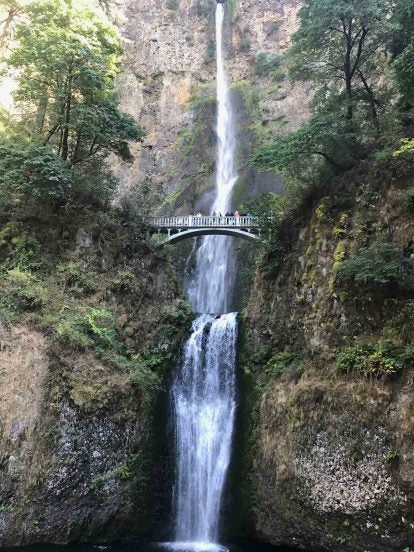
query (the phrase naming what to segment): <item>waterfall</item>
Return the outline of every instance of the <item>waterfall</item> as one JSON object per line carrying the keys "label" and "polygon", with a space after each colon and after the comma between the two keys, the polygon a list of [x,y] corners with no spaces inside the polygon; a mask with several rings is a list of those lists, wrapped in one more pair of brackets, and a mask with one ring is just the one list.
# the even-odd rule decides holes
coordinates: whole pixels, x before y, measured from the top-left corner
{"label": "waterfall", "polygon": [[[188,298],[195,312],[203,313],[193,322],[192,332],[183,350],[183,360],[175,375],[172,387],[172,399],[175,427],[176,461],[175,510],[176,514],[175,541],[169,545],[178,550],[227,550],[214,543],[218,540],[219,518],[224,485],[230,458],[236,404],[235,367],[237,328],[236,313],[228,313],[235,275],[235,263],[232,248],[232,238],[221,236],[208,236],[203,238],[196,255],[196,269],[188,288]],[[231,101],[224,70],[223,37],[224,5],[218,2],[216,12],[217,75],[217,129],[216,198],[210,210],[223,213],[230,209],[232,189],[237,179],[235,168],[235,140]]]}
{"label": "waterfall", "polygon": [[231,313],[214,319],[209,315],[200,315],[193,324],[192,333],[184,348],[184,362],[173,386],[173,399],[176,413],[177,453],[177,494],[178,498],[176,536],[176,541],[216,542],[218,535],[218,522],[224,481],[229,461],[235,408],[235,375],[234,371],[236,339],[236,313]]}
{"label": "waterfall", "polygon": [[[195,312],[208,313],[215,313],[228,312],[230,306],[235,274],[235,261],[232,248],[232,238],[219,236],[206,236],[203,240],[196,257],[196,270],[188,289],[189,300]],[[237,178],[235,167],[235,136],[231,101],[225,73],[223,50],[223,32],[224,10],[223,4],[217,4],[216,15],[217,91],[217,123],[216,127],[217,139],[216,168],[216,197],[210,212],[219,212],[223,214],[230,209],[232,191]]]}

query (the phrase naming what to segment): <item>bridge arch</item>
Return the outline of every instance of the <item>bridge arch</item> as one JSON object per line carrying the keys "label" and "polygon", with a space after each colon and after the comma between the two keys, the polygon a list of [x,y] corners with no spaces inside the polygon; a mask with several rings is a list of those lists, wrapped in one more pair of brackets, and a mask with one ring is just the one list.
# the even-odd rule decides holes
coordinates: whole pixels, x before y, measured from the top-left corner
{"label": "bridge arch", "polygon": [[193,238],[200,236],[209,235],[225,235],[244,239],[250,241],[255,241],[260,240],[259,236],[251,232],[245,230],[232,228],[194,228],[188,230],[182,231],[172,234],[165,239],[164,243],[177,243],[186,239]]}

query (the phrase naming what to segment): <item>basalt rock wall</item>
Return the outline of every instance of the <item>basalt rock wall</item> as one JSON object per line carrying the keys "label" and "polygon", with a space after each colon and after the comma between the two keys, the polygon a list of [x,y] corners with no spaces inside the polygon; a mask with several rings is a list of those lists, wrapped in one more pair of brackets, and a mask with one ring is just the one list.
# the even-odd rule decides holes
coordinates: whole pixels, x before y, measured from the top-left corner
{"label": "basalt rock wall", "polygon": [[[290,220],[281,236],[283,245],[267,254],[257,272],[247,310],[241,322],[240,364],[244,393],[244,424],[250,424],[244,446],[244,496],[250,510],[249,520],[252,533],[262,540],[276,544],[298,546],[302,549],[393,552],[411,549],[414,541],[414,458],[413,454],[414,414],[412,339],[410,312],[413,304],[413,286],[411,276],[401,284],[396,283],[388,288],[367,286],[363,279],[347,288],[338,277],[338,264],[355,257],[365,259],[367,248],[391,247],[411,263],[414,232],[412,213],[404,201],[405,190],[413,185],[410,168],[388,160],[380,165],[366,163],[333,182],[335,194],[305,205]],[[399,368],[387,355],[407,355]],[[368,279],[377,268],[370,264],[360,266]]]}
{"label": "basalt rock wall", "polygon": [[[136,118],[145,127],[147,134],[144,143],[135,146],[133,166],[113,161],[121,184],[120,195],[145,199],[148,211],[155,208],[160,212],[187,212],[194,209],[206,209],[214,182],[215,125],[215,0],[164,0],[160,1],[142,0],[138,2],[119,1],[110,5],[124,39],[126,53],[122,71],[118,83],[122,108]],[[289,46],[291,33],[296,29],[296,18],[300,3],[296,0],[231,0],[226,3],[226,67],[231,83],[236,107],[239,150],[238,164],[241,177],[235,193],[235,203],[264,191],[283,191],[283,178],[272,173],[258,174],[246,164],[255,145],[273,133],[296,127],[308,114],[309,89],[301,86],[291,86],[282,67],[276,76],[257,70],[257,55],[281,56]]]}
{"label": "basalt rock wall", "polygon": [[[71,228],[60,219],[55,227],[52,220],[30,229],[32,237],[48,233],[42,252],[44,270],[27,272],[22,269],[4,271],[0,291],[0,546],[9,547],[40,543],[105,542],[149,535],[154,529],[161,530],[160,520],[168,520],[168,514],[158,515],[164,504],[169,507],[169,464],[165,415],[170,370],[174,367],[181,341],[191,325],[191,309],[183,302],[175,269],[165,257],[150,249],[135,226],[133,230],[117,222],[92,224],[85,219]],[[2,242],[0,256],[7,248],[7,239]]]}

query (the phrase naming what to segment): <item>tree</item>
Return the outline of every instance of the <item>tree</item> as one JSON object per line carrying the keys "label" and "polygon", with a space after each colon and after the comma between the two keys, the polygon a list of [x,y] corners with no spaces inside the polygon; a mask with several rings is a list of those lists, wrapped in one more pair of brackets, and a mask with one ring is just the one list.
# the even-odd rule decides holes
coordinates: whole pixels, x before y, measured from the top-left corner
{"label": "tree", "polygon": [[20,19],[24,12],[24,8],[22,2],[18,0],[0,0],[0,48],[4,48],[9,40],[13,33],[13,29],[16,23],[16,21]]}
{"label": "tree", "polygon": [[395,58],[394,65],[398,87],[405,101],[412,107],[414,104],[414,11],[414,0],[399,0],[396,7],[394,18],[398,31],[392,38],[391,43],[391,50]]}
{"label": "tree", "polygon": [[290,133],[285,136],[279,136],[275,137],[272,144],[258,149],[252,159],[254,164],[263,168],[285,171],[304,177],[316,164],[312,162],[316,158],[322,159],[329,164],[333,170],[342,170],[350,167],[356,158],[360,156],[362,152],[359,145],[355,142],[353,133],[349,132],[345,120],[337,117],[333,112],[325,114],[315,114],[295,132]]}
{"label": "tree", "polygon": [[72,177],[69,165],[53,153],[50,147],[35,144],[15,139],[7,139],[0,142],[0,206],[4,212],[9,212],[15,208],[22,206],[27,209],[29,203],[61,205],[65,202],[69,192]]}
{"label": "tree", "polygon": [[394,27],[392,18],[393,0],[307,0],[299,13],[300,27],[293,37],[293,46],[291,50],[291,76],[296,79],[311,80],[317,83],[326,94],[334,92],[342,102],[345,116],[351,126],[355,113],[355,105],[360,102],[368,105],[371,118],[377,130],[379,130],[378,113],[379,100],[376,90],[376,75],[378,71],[379,58]]}
{"label": "tree", "polygon": [[49,144],[64,161],[68,160],[72,164],[78,164],[93,156],[103,156],[112,151],[125,160],[132,160],[127,141],[140,141],[143,137],[143,131],[130,116],[119,112],[115,95],[114,80],[117,73],[121,51],[119,39],[113,27],[106,21],[105,16],[86,2],[72,2],[68,0],[38,0],[28,4],[25,11],[30,23],[17,24],[15,35],[17,45],[8,61],[9,65],[19,71],[19,84],[15,97],[21,107],[26,130],[30,128],[33,138],[40,137],[44,145]]}

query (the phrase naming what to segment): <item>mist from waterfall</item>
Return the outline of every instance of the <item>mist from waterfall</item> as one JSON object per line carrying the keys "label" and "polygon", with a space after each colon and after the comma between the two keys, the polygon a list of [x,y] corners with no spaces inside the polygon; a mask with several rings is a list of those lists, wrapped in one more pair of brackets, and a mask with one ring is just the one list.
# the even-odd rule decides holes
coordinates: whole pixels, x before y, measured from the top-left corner
{"label": "mist from waterfall", "polygon": [[[183,360],[175,375],[172,387],[172,400],[174,415],[176,450],[176,482],[174,496],[176,518],[175,527],[175,542],[169,545],[176,549],[205,551],[226,549],[216,544],[219,537],[219,522],[224,488],[230,457],[236,405],[235,368],[237,329],[236,313],[228,313],[234,283],[235,267],[232,246],[232,238],[221,236],[204,237],[196,255],[196,269],[188,288],[188,297],[194,311],[202,314],[194,321],[191,334],[183,350]],[[217,73],[217,137],[216,198],[210,210],[223,214],[230,209],[232,190],[237,178],[235,167],[235,137],[231,101],[224,68],[223,39],[224,5],[218,2],[216,12]]]}

